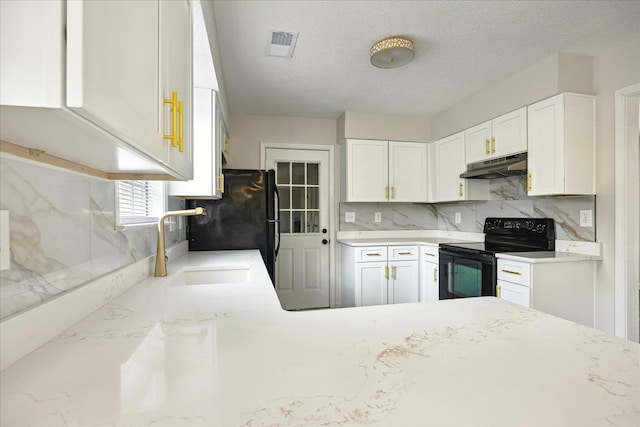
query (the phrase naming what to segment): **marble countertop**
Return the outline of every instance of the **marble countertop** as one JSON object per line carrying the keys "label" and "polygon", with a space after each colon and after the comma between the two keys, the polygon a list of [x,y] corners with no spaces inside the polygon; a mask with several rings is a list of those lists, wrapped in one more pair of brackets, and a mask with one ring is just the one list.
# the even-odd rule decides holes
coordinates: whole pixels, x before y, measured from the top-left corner
{"label": "marble countertop", "polygon": [[[191,253],[169,264],[168,278],[149,278],[0,373],[0,424],[5,425],[151,425],[155,426],[218,425],[251,426],[278,425],[640,425],[640,345],[556,317],[490,297],[407,304],[295,312],[282,311],[257,250],[209,253]],[[207,285],[185,285],[185,267],[244,265],[250,270],[248,282]]]}
{"label": "marble countertop", "polygon": [[436,246],[441,244],[452,243],[466,243],[470,242],[469,240],[461,239],[437,237],[416,237],[412,238],[374,238],[352,239],[337,239],[337,242],[346,245],[356,247],[360,247],[384,245],[408,246],[427,245],[432,245]]}
{"label": "marble countertop", "polygon": [[508,259],[530,263],[549,263],[570,262],[593,261],[602,260],[601,256],[568,252],[548,251],[542,251],[538,252],[522,252],[500,253],[496,254],[497,259],[498,258]]}

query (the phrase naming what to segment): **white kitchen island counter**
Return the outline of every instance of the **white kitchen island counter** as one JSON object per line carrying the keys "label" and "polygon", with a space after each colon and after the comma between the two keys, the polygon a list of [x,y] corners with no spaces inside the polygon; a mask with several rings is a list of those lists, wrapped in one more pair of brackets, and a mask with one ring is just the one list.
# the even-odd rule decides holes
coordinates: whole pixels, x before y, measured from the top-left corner
{"label": "white kitchen island counter", "polygon": [[[282,311],[256,251],[212,254],[191,253],[169,265],[170,276],[143,282],[1,373],[1,425],[173,425],[226,425],[239,426],[290,425],[355,425],[359,424],[424,425],[640,425],[640,345],[530,309],[524,308],[490,297],[302,312]],[[183,285],[180,270],[187,265],[221,263],[245,263],[251,267],[250,282],[241,284]]]}

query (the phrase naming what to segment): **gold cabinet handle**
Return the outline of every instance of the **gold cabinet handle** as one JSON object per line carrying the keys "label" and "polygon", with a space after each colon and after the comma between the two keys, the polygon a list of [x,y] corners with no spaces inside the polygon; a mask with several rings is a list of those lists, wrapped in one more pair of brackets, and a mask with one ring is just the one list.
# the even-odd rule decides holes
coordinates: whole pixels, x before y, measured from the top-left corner
{"label": "gold cabinet handle", "polygon": [[436,282],[438,281],[438,269],[436,268],[434,268],[433,281]]}
{"label": "gold cabinet handle", "polygon": [[384,266],[384,278],[387,279],[389,278],[389,270],[388,266]]}
{"label": "gold cabinet handle", "polygon": [[178,95],[176,91],[173,91],[170,99],[165,98],[163,102],[166,104],[170,104],[171,117],[172,123],[171,134],[164,134],[163,138],[171,141],[171,146],[175,147],[178,146],[177,124],[178,112]]}
{"label": "gold cabinet handle", "polygon": [[229,154],[230,141],[229,138],[226,138],[225,141],[225,147],[224,152],[227,154]]}
{"label": "gold cabinet handle", "polygon": [[463,183],[459,183],[459,196],[462,197],[463,197]]}
{"label": "gold cabinet handle", "polygon": [[224,174],[221,174],[218,176],[220,185],[221,186],[217,189],[222,193],[224,193]]}
{"label": "gold cabinet handle", "polygon": [[519,275],[523,275],[519,272],[505,269],[502,269],[502,272],[510,274]]}
{"label": "gold cabinet handle", "polygon": [[366,253],[366,256],[372,257],[375,256],[381,256],[381,254],[379,253]]}
{"label": "gold cabinet handle", "polygon": [[178,104],[179,127],[179,131],[178,142],[179,152],[183,152],[184,150],[184,133],[183,122],[184,110],[183,101],[179,101]]}
{"label": "gold cabinet handle", "polygon": [[532,187],[531,183],[532,181],[532,175],[533,174],[529,173],[527,175],[527,191],[531,191]]}
{"label": "gold cabinet handle", "polygon": [[495,138],[492,137],[491,140],[491,153],[495,153]]}
{"label": "gold cabinet handle", "polygon": [[395,199],[395,186],[392,186],[391,189],[391,199]]}
{"label": "gold cabinet handle", "polygon": [[412,255],[412,252],[398,252],[398,255]]}
{"label": "gold cabinet handle", "polygon": [[496,287],[496,293],[498,298],[501,298],[501,287],[502,286],[498,285]]}
{"label": "gold cabinet handle", "polygon": [[426,252],[425,251],[425,255],[428,256],[435,257],[435,254],[430,253]]}
{"label": "gold cabinet handle", "polygon": [[395,266],[391,266],[391,278],[394,279],[396,278],[396,268]]}
{"label": "gold cabinet handle", "polygon": [[389,187],[387,186],[385,186],[385,199],[389,199]]}
{"label": "gold cabinet handle", "polygon": [[490,142],[488,138],[485,141],[485,153],[486,155],[490,154],[490,150],[489,146]]}

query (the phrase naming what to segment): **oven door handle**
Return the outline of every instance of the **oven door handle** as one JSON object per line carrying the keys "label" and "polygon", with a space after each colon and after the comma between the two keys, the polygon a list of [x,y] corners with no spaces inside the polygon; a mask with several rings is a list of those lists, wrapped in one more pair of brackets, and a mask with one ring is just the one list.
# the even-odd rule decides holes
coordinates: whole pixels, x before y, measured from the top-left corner
{"label": "oven door handle", "polygon": [[448,261],[447,266],[447,286],[449,294],[452,295],[453,293],[453,263]]}

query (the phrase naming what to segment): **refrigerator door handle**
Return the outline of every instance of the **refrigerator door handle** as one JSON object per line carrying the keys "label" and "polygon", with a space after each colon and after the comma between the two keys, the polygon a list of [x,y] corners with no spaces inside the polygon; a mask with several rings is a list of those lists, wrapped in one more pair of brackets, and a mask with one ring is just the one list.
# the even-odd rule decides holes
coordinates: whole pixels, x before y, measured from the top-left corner
{"label": "refrigerator door handle", "polygon": [[280,196],[278,188],[275,184],[274,186],[274,193],[277,199],[277,203],[276,216],[277,214],[275,221],[277,228],[277,235],[278,239],[275,251],[275,257],[277,258],[279,252],[280,246],[281,235],[280,228]]}

